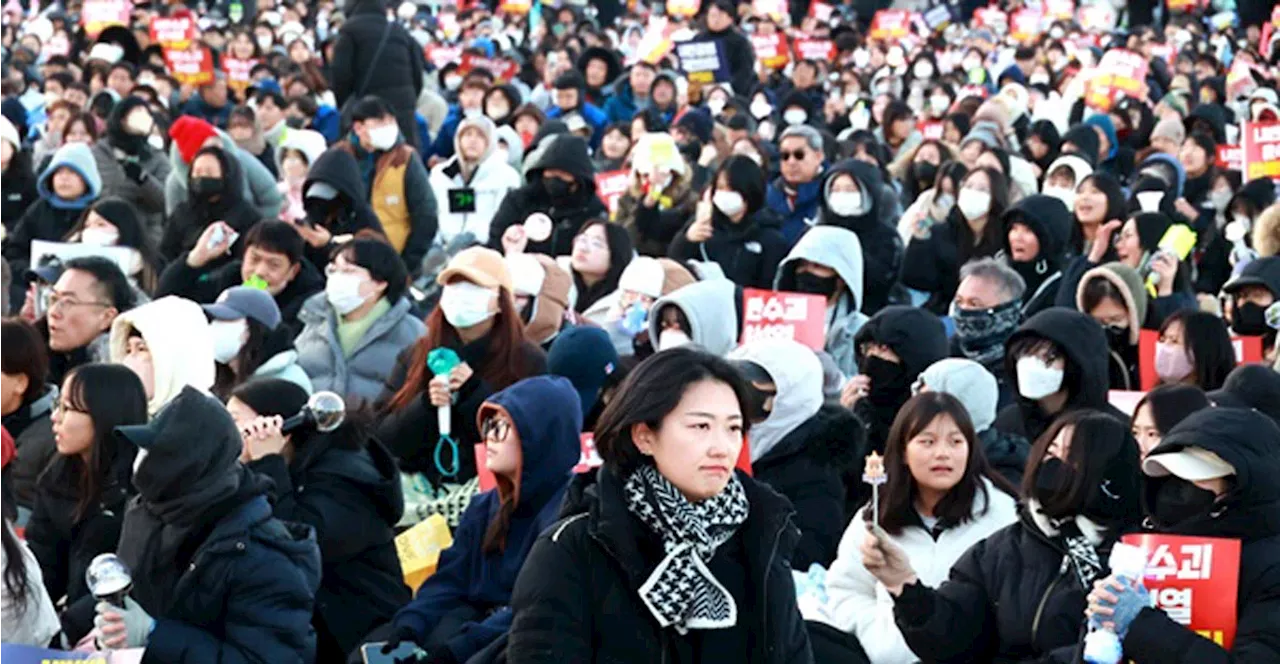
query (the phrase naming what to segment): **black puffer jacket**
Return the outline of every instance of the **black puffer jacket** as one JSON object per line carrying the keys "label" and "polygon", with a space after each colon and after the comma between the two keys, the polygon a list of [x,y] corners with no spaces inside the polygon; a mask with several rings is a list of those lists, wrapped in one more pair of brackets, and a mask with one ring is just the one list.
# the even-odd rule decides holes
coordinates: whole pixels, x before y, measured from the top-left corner
{"label": "black puffer jacket", "polygon": [[703,243],[692,243],[685,237],[689,227],[696,223],[696,219],[692,220],[676,234],[668,250],[668,257],[681,262],[693,260],[716,262],[729,280],[743,287],[767,289],[771,288],[778,266],[788,253],[787,243],[781,232],[781,222],[774,212],[763,206],[757,210],[748,212],[739,223],[734,223],[717,209],[713,208],[712,215],[713,236]]}
{"label": "black puffer jacket", "polygon": [[[530,241],[525,249],[526,253],[540,253],[555,256],[571,254],[573,239],[586,221],[597,218],[608,218],[608,210],[597,196],[594,170],[588,154],[586,141],[576,136],[560,134],[544,139],[545,147],[537,162],[528,169],[525,185],[507,193],[494,215],[490,225],[489,246],[502,251],[502,236],[508,227],[523,223],[533,213],[542,212],[551,218],[554,223],[551,236],[543,242]],[[574,176],[578,187],[567,199],[557,202],[552,200],[543,183],[543,172],[549,169],[562,170]]]}
{"label": "black puffer jacket", "polygon": [[[171,260],[195,247],[200,236],[210,224],[221,221],[232,227],[241,237],[230,247],[229,255],[238,256],[243,253],[243,238],[250,228],[260,220],[261,213],[245,199],[244,182],[239,163],[233,156],[222,150],[214,148],[202,150],[196,156],[213,154],[221,164],[224,189],[216,203],[199,198],[193,193],[189,193],[187,199],[179,204],[168,218],[161,243],[160,252],[166,259]],[[188,173],[187,192],[194,192],[191,184],[193,177]]]}
{"label": "black puffer jacket", "polygon": [[[938,318],[924,309],[902,305],[893,305],[883,309],[860,329],[855,337],[855,346],[860,349],[865,343],[878,343],[889,347],[899,357],[905,376],[902,384],[890,389],[872,382],[870,394],[856,402],[855,411],[868,428],[868,445],[882,454],[889,430],[898,410],[910,397],[910,386],[919,374],[935,362],[947,357],[949,348],[944,327]],[[865,367],[863,355],[859,349],[857,356],[860,367]]]}
{"label": "black puffer jacket", "polygon": [[[1026,284],[1022,310],[1024,317],[1029,317],[1053,305],[1062,283],[1062,270],[1067,261],[1067,247],[1070,240],[1072,225],[1072,214],[1061,201],[1049,196],[1034,194],[1023,199],[1003,215],[1005,243],[1004,247],[1005,259],[1012,268],[1022,276]],[[1030,261],[1015,261],[1009,249],[1008,230],[1014,223],[1023,224],[1036,235],[1041,251]]]}
{"label": "black puffer jacket", "polygon": [[23,404],[14,412],[3,417],[3,426],[14,439],[16,455],[5,474],[6,483],[11,483],[18,504],[30,509],[34,504],[37,488],[37,480],[56,454],[56,444],[52,429],[51,416],[53,408],[59,397],[57,389],[50,385],[37,398]]}
{"label": "black puffer jacket", "polygon": [[799,537],[790,503],[760,483],[739,473],[750,507],[750,515],[733,537],[719,548],[707,565],[737,600],[737,624],[729,629],[691,630],[685,636],[659,626],[637,591],[663,557],[661,540],[627,509],[622,479],[603,467],[590,487],[591,476],[578,476],[566,497],[562,521],[544,533],[534,545],[515,584],[511,603],[514,615],[507,651],[509,661],[525,663],[599,663],[721,661],[764,663],[812,662],[808,634],[796,604],[789,560]]}
{"label": "black puffer jacket", "polygon": [[[854,232],[858,237],[862,249],[863,265],[863,300],[860,310],[869,316],[873,315],[888,302],[890,292],[898,282],[905,250],[901,237],[894,226],[884,223],[885,206],[881,202],[879,194],[884,185],[880,169],[859,160],[847,160],[833,166],[825,176],[820,204],[821,223],[843,227]],[[863,215],[849,217],[836,215],[830,208],[828,202],[833,180],[838,176],[846,173],[852,175],[860,184],[863,191],[864,199],[872,203]]]}
{"label": "black puffer jacket", "polygon": [[7,232],[12,233],[28,208],[39,198],[36,187],[37,179],[34,172],[30,152],[22,151],[14,154],[7,169],[0,176],[0,190],[4,199],[0,202],[0,218]]}
{"label": "black puffer jacket", "polygon": [[[385,100],[395,112],[402,136],[416,148],[417,129],[414,115],[417,99],[423,88],[425,64],[422,48],[402,26],[387,19],[385,3],[381,0],[351,0],[346,7],[347,20],[340,29],[329,68],[329,78],[340,109],[352,98],[373,95]],[[385,37],[386,43],[379,50],[379,44]]]}
{"label": "black puffer jacket", "polygon": [[752,463],[754,478],[766,484],[789,500],[796,510],[796,522],[802,533],[791,562],[793,569],[804,571],[814,562],[828,568],[836,556],[839,543],[850,516],[845,512],[845,492],[842,473],[865,455],[865,436],[861,422],[847,409],[834,406],[826,406],[787,435],[763,457]]}
{"label": "black puffer jacket", "polygon": [[[973,245],[972,232],[957,206],[952,208],[945,221],[933,225],[927,238],[912,237],[907,244],[902,269],[902,283],[909,288],[928,293],[930,298],[921,306],[941,316],[946,315],[959,284],[959,272],[962,265],[970,260],[996,255],[1002,249],[1003,239],[996,241],[981,240],[977,245]],[[998,223],[997,219],[989,219],[987,223]]]}
{"label": "black puffer jacket", "polygon": [[[192,268],[186,263],[187,253],[178,256],[162,273],[156,294],[157,298],[167,295],[175,295],[203,304],[212,304],[223,291],[243,283],[241,260],[232,260],[214,269]],[[290,329],[290,339],[295,338],[303,327],[298,315],[307,299],[325,288],[325,277],[304,257],[300,262],[298,275],[278,294],[273,296],[281,313],[282,324]]]}
{"label": "black puffer jacket", "polygon": [[[324,183],[337,190],[341,207],[336,217],[326,221],[326,227],[333,237],[369,230],[384,234],[381,224],[372,208],[355,158],[345,150],[334,148],[323,153],[310,168],[303,186],[304,196],[317,183]],[[321,247],[306,246],[306,256],[314,266],[322,271],[327,266],[334,243],[332,238],[327,246]]]}
{"label": "black puffer jacket", "polygon": [[[1179,662],[1198,664],[1280,662],[1280,545],[1280,486],[1274,480],[1280,473],[1280,427],[1255,411],[1227,408],[1212,408],[1193,413],[1172,429],[1151,454],[1170,453],[1191,445],[1214,453],[1235,468],[1235,486],[1212,515],[1202,515],[1161,531],[1182,535],[1235,538],[1242,542],[1237,599],[1237,632],[1230,652],[1189,630],[1155,609],[1144,609],[1131,624],[1123,643],[1126,656],[1138,664]],[[1145,494],[1148,512],[1160,487],[1170,478],[1147,478]]]}

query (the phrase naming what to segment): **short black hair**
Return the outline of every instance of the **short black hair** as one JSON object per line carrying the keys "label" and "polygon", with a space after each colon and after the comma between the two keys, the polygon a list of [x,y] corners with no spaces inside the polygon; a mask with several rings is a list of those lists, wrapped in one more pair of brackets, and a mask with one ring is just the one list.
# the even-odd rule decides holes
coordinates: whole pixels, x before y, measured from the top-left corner
{"label": "short black hair", "polygon": [[285,255],[291,264],[297,264],[303,259],[305,246],[304,240],[294,227],[288,222],[268,219],[259,222],[250,228],[245,235],[244,242],[245,248],[255,246],[269,252]]}
{"label": "short black hair", "polygon": [[285,108],[296,105],[301,113],[309,117],[314,117],[318,109],[317,102],[309,95],[296,95],[289,98],[287,106]]}
{"label": "short black hair", "polygon": [[373,95],[369,95],[359,99],[351,106],[351,122],[361,122],[373,119],[377,119],[394,116],[394,112],[388,103],[380,97]]}
{"label": "short black hair", "polygon": [[77,270],[89,273],[96,280],[100,294],[119,312],[130,310],[136,305],[136,297],[133,289],[124,273],[114,261],[100,256],[85,256],[68,260],[64,264],[64,270]]}
{"label": "short black hair", "polygon": [[60,84],[64,90],[71,86],[75,81],[74,77],[68,72],[64,71],[55,72],[46,77],[45,83],[52,82],[56,82]]}
{"label": "short black hair", "polygon": [[109,73],[118,70],[123,70],[127,72],[131,80],[136,80],[137,74],[137,70],[134,65],[126,61],[121,61],[113,64],[108,71]]}
{"label": "short black hair", "polygon": [[49,367],[47,348],[38,331],[29,323],[19,318],[5,318],[0,325],[0,371],[11,376],[23,375],[27,377],[28,384],[23,396],[23,402],[29,403],[39,397],[44,390]]}
{"label": "short black hair", "polygon": [[342,254],[349,262],[364,268],[369,271],[373,279],[387,284],[385,295],[388,302],[394,305],[407,292],[408,272],[398,252],[389,244],[380,238],[366,237],[357,238],[337,247],[331,256],[336,257]]}
{"label": "short black hair", "polygon": [[753,214],[764,207],[766,195],[765,184],[765,175],[759,164],[752,159],[742,155],[734,155],[725,160],[718,170],[712,182],[712,187],[717,188],[720,174],[724,174],[731,189],[742,196],[747,206],[747,215]]}
{"label": "short black hair", "polygon": [[581,91],[585,85],[585,80],[580,72],[574,70],[569,70],[562,73],[556,77],[553,83],[553,88],[557,90],[569,90],[569,89]]}
{"label": "short black hair", "polygon": [[281,93],[271,90],[260,90],[254,97],[255,103],[260,105],[267,101],[271,101],[273,105],[282,110],[287,109],[287,103],[285,98]]}

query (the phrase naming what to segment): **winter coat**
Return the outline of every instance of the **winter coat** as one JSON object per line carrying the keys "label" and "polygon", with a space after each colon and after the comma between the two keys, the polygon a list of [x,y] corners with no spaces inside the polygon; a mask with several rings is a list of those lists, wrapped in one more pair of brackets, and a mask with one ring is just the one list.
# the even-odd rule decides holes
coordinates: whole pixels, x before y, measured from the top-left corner
{"label": "winter coat", "polygon": [[695,214],[698,201],[698,192],[690,186],[690,175],[674,173],[672,183],[665,189],[656,206],[649,207],[644,204],[644,194],[637,192],[634,187],[620,197],[614,222],[626,228],[631,234],[633,244],[640,255],[665,258],[668,247],[676,235]]}
{"label": "winter coat", "polygon": [[857,235],[842,228],[817,226],[804,235],[779,266],[772,288],[781,291],[794,291],[796,271],[801,261],[816,263],[833,269],[846,286],[835,305],[827,304],[824,320],[826,329],[824,349],[835,361],[841,372],[848,376],[856,375],[858,371],[854,339],[858,331],[870,318],[859,309],[864,295],[863,252]]}
{"label": "winter coat", "polygon": [[[253,373],[253,379],[278,379],[290,382],[302,388],[310,395],[315,389],[309,377],[298,363],[298,352],[291,347],[274,354],[267,358]],[[291,338],[291,332],[286,331],[284,334]]]}
{"label": "winter coat", "polygon": [[348,426],[328,434],[312,433],[304,440],[294,442],[294,457],[288,463],[277,453],[249,463],[250,469],[273,480],[273,515],[282,521],[303,523],[314,528],[322,566],[313,622],[317,634],[317,662],[342,662],[368,632],[387,621],[412,596],[404,583],[395,542],[395,526],[403,511],[403,498],[397,466],[389,453],[377,439],[353,440],[358,431]]}
{"label": "winter coat", "polygon": [[1023,437],[1002,432],[994,428],[989,428],[978,433],[978,437],[988,464],[992,470],[998,473],[1016,487],[1021,485],[1030,450],[1030,442]]}
{"label": "winter coat", "polygon": [[410,272],[416,272],[438,232],[438,198],[434,196],[427,171],[419,155],[408,143],[399,142],[389,150],[368,152],[350,140],[344,140],[334,144],[356,157],[364,186],[365,198],[373,209],[388,240],[397,249]]}
{"label": "winter coat", "polygon": [[741,326],[741,289],[726,279],[720,278],[697,282],[678,289],[656,301],[650,309],[649,324],[649,337],[656,349],[661,330],[661,312],[668,305],[677,307],[690,324],[689,336],[692,343],[717,356],[723,356],[738,345]]}
{"label": "winter coat", "polygon": [[[175,295],[203,304],[212,304],[223,291],[243,283],[241,273],[242,263],[238,258],[213,269],[188,267],[185,254],[181,254],[170,264],[161,275],[156,298],[168,295]],[[302,328],[299,313],[308,298],[325,288],[324,277],[304,257],[301,261],[298,275],[274,298],[280,310],[282,325],[288,326],[295,338]]]}
{"label": "winter coat", "polygon": [[728,60],[730,80],[734,94],[745,95],[752,90],[757,81],[755,52],[751,42],[740,30],[733,26],[721,32],[713,32],[705,29],[698,35],[702,39],[715,39],[721,42],[721,53]]}
{"label": "winter coat", "polygon": [[[13,231],[4,241],[3,256],[9,261],[16,280],[27,269],[30,259],[30,247],[32,239],[60,242],[82,217],[85,211],[101,194],[102,184],[90,147],[83,144],[70,144],[62,147],[54,155],[48,167],[41,172],[37,181],[37,189],[40,199],[25,210]],[[53,192],[52,178],[55,172],[64,167],[78,173],[86,186],[86,191],[79,199],[72,201],[60,199]]]}
{"label": "winter coat", "polygon": [[630,122],[637,112],[649,104],[649,99],[637,100],[630,84],[629,76],[620,80],[614,85],[616,91],[605,103],[603,108],[609,123]]}
{"label": "winter coat", "polygon": [[[23,573],[28,591],[22,600],[10,594],[9,584],[0,584],[0,606],[3,612],[4,638],[6,644],[16,644],[44,648],[57,636],[61,627],[51,599],[44,588],[38,561],[14,531],[11,523],[6,519],[2,525],[16,544],[16,553],[22,557]],[[9,550],[0,549],[0,567],[10,570]]]}
{"label": "winter coat", "polygon": [[[942,323],[937,317],[922,309],[903,305],[893,305],[883,309],[860,329],[854,340],[856,346],[871,342],[886,345],[899,356],[904,373],[911,382],[932,364],[948,356],[948,347]],[[910,395],[909,390],[905,393],[885,393],[873,384],[870,393],[856,403],[854,409],[868,429],[870,447],[878,452],[883,453],[890,429],[898,410]],[[859,482],[856,486],[861,491],[864,485]]]}
{"label": "winter coat", "polygon": [[[222,149],[237,160],[242,180],[241,190],[244,200],[257,210],[259,219],[274,219],[278,217],[284,201],[277,187],[277,181],[255,156],[237,146],[229,136],[219,129],[217,134],[222,140]],[[184,161],[176,143],[170,146],[169,160],[170,170],[165,183],[164,195],[166,206],[166,213],[170,215],[182,204],[189,200],[188,186],[190,165]]]}
{"label": "winter coat", "polygon": [[795,188],[796,194],[793,201],[787,190],[791,188],[779,175],[769,186],[766,192],[766,206],[781,220],[779,228],[789,247],[794,244],[803,233],[818,222],[823,189],[822,179],[820,174],[813,181],[802,184]]}
{"label": "winter coat", "polygon": [[[357,161],[349,152],[339,149],[330,149],[323,153],[310,168],[303,186],[304,198],[311,187],[318,183],[323,183],[335,189],[342,204],[341,209],[336,218],[326,221],[325,226],[332,236],[353,235],[363,230],[370,230],[385,236],[380,222],[369,203],[369,195],[362,179]],[[316,247],[306,244],[305,255],[316,268],[323,271],[328,264],[335,243],[332,238],[326,246]]]}
{"label": "winter coat", "polygon": [[0,190],[4,199],[0,202],[0,218],[7,233],[13,233],[17,224],[29,207],[35,203],[39,197],[36,187],[37,178],[34,172],[30,153],[18,152],[12,156],[8,169],[0,176]]}
{"label": "winter coat", "polygon": [[510,604],[514,613],[507,653],[509,662],[611,662],[706,661],[765,662],[812,662],[808,635],[794,600],[795,592],[789,561],[799,535],[789,503],[763,485],[739,473],[751,509],[748,518],[729,541],[719,547],[707,566],[734,596],[738,610],[736,626],[718,630],[692,630],[685,635],[660,627],[636,591],[663,557],[659,538],[626,508],[622,478],[602,467],[593,486],[580,490],[592,477],[580,475],[567,494],[561,522],[538,537],[517,579]]}
{"label": "winter coat", "polygon": [[697,220],[692,219],[677,233],[668,250],[667,256],[680,262],[699,260],[717,263],[728,279],[743,287],[767,289],[771,287],[779,265],[790,247],[782,234],[777,216],[767,207],[747,214],[739,223],[733,223],[717,209],[712,212],[713,236],[706,241],[694,244],[686,238],[687,229]]}
{"label": "winter coat", "polygon": [[223,192],[217,202],[190,197],[177,205],[167,219],[160,245],[160,254],[170,260],[193,249],[208,226],[219,221],[225,222],[240,236],[228,251],[228,256],[242,256],[244,249],[244,236],[261,218],[256,208],[247,200],[238,163],[229,153],[223,152],[220,160],[223,171]]}
{"label": "winter coat", "polygon": [[3,426],[14,439],[16,454],[6,472],[5,478],[12,488],[18,504],[28,508],[33,506],[37,490],[37,479],[56,454],[56,444],[52,430],[51,413],[59,397],[59,389],[50,385],[35,399],[28,403],[23,403],[15,412],[3,417]]}
{"label": "winter coat", "polygon": [[380,395],[394,365],[396,356],[425,333],[425,325],[411,313],[411,301],[402,297],[366,331],[349,356],[343,350],[338,337],[338,316],[329,303],[324,292],[320,292],[308,299],[299,313],[303,328],[294,343],[299,355],[298,362],[310,377],[316,390],[330,390],[348,398],[353,397],[372,402]]}
{"label": "winter coat", "polygon": [[216,371],[212,348],[212,338],[204,311],[195,303],[176,297],[165,297],[121,313],[113,319],[110,337],[110,358],[113,363],[121,363],[127,354],[130,335],[136,331],[146,342],[153,367],[153,389],[148,401],[148,413],[153,417],[158,413],[187,386],[203,391],[211,389],[215,381]]}
{"label": "winter coat", "polygon": [[[873,664],[907,664],[920,660],[907,645],[894,619],[894,601],[882,584],[862,565],[861,547],[867,535],[868,506],[864,506],[853,517],[839,544],[839,553],[826,576],[827,606],[832,626],[856,636]],[[922,583],[932,589],[941,585],[958,559],[975,544],[1018,520],[1016,501],[984,478],[985,495],[981,492],[976,493],[968,520],[953,526],[930,531],[919,518],[890,539],[905,551],[908,561]]]}
{"label": "winter coat", "polygon": [[[1006,212],[1002,220],[1005,229],[1003,255],[1006,263],[1022,276],[1027,287],[1023,300],[1022,312],[1024,317],[1029,317],[1053,305],[1063,283],[1062,269],[1067,259],[1067,252],[1073,221],[1070,210],[1058,199],[1045,195],[1033,194],[1019,201]],[[1032,260],[1023,262],[1014,260],[1008,244],[1008,230],[1015,223],[1023,224],[1030,229],[1036,237],[1040,248],[1039,252]]]}
{"label": "winter coat", "polygon": [[577,393],[567,379],[544,375],[522,381],[490,397],[486,403],[509,416],[519,434],[522,455],[517,502],[500,552],[485,552],[484,544],[489,526],[498,513],[501,502],[499,489],[481,493],[472,500],[454,532],[453,545],[441,553],[436,572],[419,587],[415,598],[396,614],[394,628],[409,627],[425,646],[446,615],[466,606],[485,618],[467,623],[454,634],[437,634],[456,661],[463,662],[510,629],[511,617],[511,593],[521,569],[539,536],[556,523],[572,469],[580,455],[579,435],[582,419]]}
{"label": "winter coat", "polygon": [[[1230,652],[1180,625],[1158,610],[1146,608],[1132,621],[1123,642],[1126,657],[1139,664],[1174,662],[1187,663],[1280,662],[1280,571],[1275,562],[1280,559],[1280,489],[1273,480],[1280,472],[1276,450],[1280,448],[1280,428],[1255,411],[1215,408],[1195,413],[1175,426],[1150,454],[1155,455],[1193,446],[1216,454],[1235,469],[1234,487],[1212,512],[1164,531],[1172,534],[1238,539],[1241,543],[1236,611],[1236,635]],[[1155,504],[1155,496],[1163,480],[1147,478],[1145,489],[1148,508]]]}
{"label": "winter coat", "polygon": [[[959,285],[959,271],[964,262],[977,258],[993,256],[1001,249],[1002,239],[999,244],[982,242],[975,246],[965,248],[960,246],[963,237],[970,234],[967,228],[962,230],[962,225],[968,225],[957,208],[953,208],[945,221],[932,226],[927,238],[913,237],[907,245],[903,263],[902,280],[904,286],[931,294],[928,301],[922,306],[939,315],[945,315]],[[1000,223],[998,219],[989,219],[987,224]]]}
{"label": "winter coat", "polygon": [[234,103],[229,99],[223,106],[217,107],[210,104],[198,93],[191,96],[185,104],[181,107],[180,114],[194,117],[202,120],[220,129],[227,129]]}
{"label": "winter coat", "polygon": [[893,217],[886,223],[886,207],[877,195],[866,196],[873,204],[862,216],[844,217],[834,214],[827,203],[834,179],[842,173],[848,173],[855,177],[864,192],[876,192],[884,187],[881,172],[873,166],[857,160],[847,160],[832,167],[825,175],[819,207],[821,224],[843,227],[857,234],[860,245],[862,280],[864,295],[858,297],[858,308],[868,316],[873,315],[888,302],[890,292],[898,282],[905,250],[903,241],[896,231]]}
{"label": "winter coat", "polygon": [[565,116],[575,113],[580,115],[592,132],[589,143],[593,150],[598,150],[606,127],[608,123],[608,117],[602,109],[586,101],[586,92],[584,88],[580,90],[581,102],[578,107],[567,111],[555,106],[548,109],[545,116],[549,119],[560,119]]}
{"label": "winter coat", "polygon": [[93,147],[93,155],[103,182],[102,195],[121,198],[131,203],[139,213],[153,243],[158,245],[164,229],[165,215],[165,184],[171,168],[165,154],[147,144],[146,137],[130,134],[125,130],[124,121],[128,114],[145,103],[139,98],[127,98],[116,105],[109,117],[104,135]]}
{"label": "winter coat", "polygon": [[[490,225],[505,196],[520,185],[520,174],[496,152],[496,136],[489,130],[489,147],[468,180],[464,178],[459,155],[456,150],[454,156],[432,168],[429,179],[438,207],[439,230],[434,239],[435,246],[446,246],[457,236],[463,233],[471,233],[480,244],[489,243]],[[474,212],[452,212],[450,204],[450,190],[470,188],[474,194]],[[487,130],[493,126],[489,123],[477,122],[473,125]]]}
{"label": "winter coat", "polygon": [[[534,212],[546,213],[553,221],[552,235],[544,242],[530,241],[525,249],[526,253],[542,253],[553,256],[567,255],[571,253],[573,239],[587,220],[609,217],[607,209],[597,196],[593,168],[587,154],[586,143],[578,136],[558,135],[544,140],[543,152],[526,172],[527,184],[506,194],[492,218],[488,236],[488,245],[492,248],[502,251],[501,239],[507,228],[516,224],[522,224]],[[543,184],[543,170],[556,169],[573,174],[579,188],[567,200],[557,204],[551,200]]]}
{"label": "winter coat", "polygon": [[[388,21],[384,4],[381,0],[357,0],[347,5],[347,19],[338,32],[329,69],[330,82],[339,108],[344,108],[358,97],[379,96],[393,108],[402,135],[417,148],[415,112],[417,100],[423,89],[425,64],[422,48],[399,22]],[[379,44],[385,37],[386,42],[379,50]]]}

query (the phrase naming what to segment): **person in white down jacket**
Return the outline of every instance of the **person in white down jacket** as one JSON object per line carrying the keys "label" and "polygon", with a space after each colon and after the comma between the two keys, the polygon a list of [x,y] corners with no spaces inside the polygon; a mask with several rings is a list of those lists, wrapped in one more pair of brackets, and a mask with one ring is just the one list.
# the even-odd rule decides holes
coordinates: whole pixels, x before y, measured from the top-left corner
{"label": "person in white down jacket", "polygon": [[[974,544],[1018,519],[1013,487],[988,468],[967,411],[957,398],[942,392],[925,392],[909,400],[898,413],[886,444],[884,464],[887,482],[879,488],[879,524],[904,551],[922,583],[935,588],[945,580],[954,562]],[[864,567],[861,549],[870,522],[868,503],[855,514],[840,543],[837,556],[826,577],[828,600],[826,622],[857,637],[872,664],[908,664],[920,661],[907,645],[895,623],[892,597]]]}
{"label": "person in white down jacket", "polygon": [[521,175],[506,161],[506,156],[498,151],[494,123],[482,114],[461,119],[454,140],[455,152],[453,157],[436,165],[430,172],[429,181],[436,199],[439,203],[439,228],[435,244],[444,247],[461,233],[471,233],[480,244],[488,243],[491,220],[508,191],[519,187],[522,182]]}

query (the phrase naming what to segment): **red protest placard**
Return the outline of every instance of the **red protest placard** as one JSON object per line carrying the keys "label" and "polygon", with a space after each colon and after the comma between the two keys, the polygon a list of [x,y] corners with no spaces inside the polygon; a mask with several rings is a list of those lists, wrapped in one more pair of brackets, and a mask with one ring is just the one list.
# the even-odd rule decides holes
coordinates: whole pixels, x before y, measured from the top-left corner
{"label": "red protest placard", "polygon": [[1073,0],[1044,0],[1043,6],[1046,14],[1052,20],[1070,21],[1074,19],[1075,13],[1075,8]]}
{"label": "red protest placard", "polygon": [[242,92],[248,88],[251,83],[251,70],[261,62],[255,58],[243,59],[227,56],[222,59],[222,69],[226,72],[228,85],[238,92]]}
{"label": "red protest placard", "polygon": [[1250,65],[1241,59],[1236,59],[1226,78],[1226,90],[1228,99],[1235,99],[1246,96],[1257,87],[1257,82],[1252,75]]}
{"label": "red protest placard", "polygon": [[471,53],[463,53],[459,63],[458,73],[464,75],[476,69],[487,69],[501,82],[506,82],[515,77],[519,70],[519,64],[507,58],[491,58],[475,55]]}
{"label": "red protest placard", "polygon": [[1244,180],[1249,181],[1263,177],[1269,177],[1273,179],[1280,179],[1280,122],[1276,121],[1267,122],[1244,122],[1242,143]]}
{"label": "red protest placard", "polygon": [[[1143,329],[1140,333],[1138,355],[1139,376],[1141,389],[1145,391],[1152,389],[1158,384],[1159,379],[1156,373],[1154,360],[1156,344],[1159,338],[1159,331]],[[1231,339],[1236,359],[1237,365],[1263,362],[1263,340],[1261,336],[1243,337],[1233,335]]]}
{"label": "red protest placard", "polygon": [[832,59],[836,52],[834,42],[829,39],[797,39],[794,44],[796,53],[798,59],[819,61]]}
{"label": "red protest placard", "polygon": [[1078,9],[1078,21],[1085,30],[1091,32],[1108,32],[1115,28],[1117,16],[1115,9],[1106,3],[1083,6]]}
{"label": "red protest placard", "polygon": [[1237,602],[1241,543],[1234,539],[1152,534],[1131,534],[1123,536],[1122,542],[1140,547],[1146,552],[1148,561],[1143,581],[1155,603],[1155,608],[1162,610],[1172,619],[1229,650],[1233,642],[1237,624]]}
{"label": "red protest placard", "polygon": [[1041,11],[1025,8],[1013,13],[1010,20],[1010,36],[1019,41],[1032,41],[1038,38],[1041,33],[1041,26],[1044,16]]}
{"label": "red protest placard", "polygon": [[187,50],[196,38],[196,24],[194,19],[190,14],[177,17],[165,17],[153,16],[150,23],[150,39],[153,44],[158,44],[163,49]]}
{"label": "red protest placard", "polygon": [[821,22],[827,22],[832,18],[834,11],[833,5],[827,3],[814,1],[810,5],[808,16],[816,19]]}
{"label": "red protest placard", "polygon": [[741,343],[748,343],[757,339],[792,339],[816,350],[823,349],[825,342],[824,319],[826,311],[826,299],[819,295],[752,289],[746,289],[743,293],[743,317],[744,321]]}
{"label": "red protest placard", "polygon": [[447,46],[436,44],[428,45],[424,50],[424,54],[427,60],[439,69],[452,62],[457,62],[461,59],[463,50],[461,46]]}
{"label": "red protest placard", "polygon": [[759,17],[771,19],[776,23],[784,24],[789,26],[791,22],[787,0],[753,0],[752,6],[754,15]]}
{"label": "red protest placard", "polygon": [[504,0],[499,7],[499,11],[509,14],[522,15],[528,14],[532,6],[532,0]]}
{"label": "red protest placard", "polygon": [[1089,107],[1105,112],[1109,111],[1122,96],[1141,98],[1149,65],[1146,59],[1140,54],[1120,49],[1114,49],[1106,52],[1098,66],[1098,73],[1085,84],[1085,102]]}
{"label": "red protest placard", "polygon": [[931,121],[929,122],[922,122],[917,125],[918,130],[921,132],[922,136],[925,140],[941,140],[944,133],[944,124],[940,121]]}
{"label": "red protest placard", "polygon": [[874,39],[893,40],[899,39],[907,35],[910,31],[911,12],[907,10],[895,9],[884,9],[876,12],[873,17],[870,29],[869,36]]}
{"label": "red protest placard", "polygon": [[597,174],[595,178],[597,194],[606,205],[612,217],[616,212],[618,201],[623,193],[627,191],[630,185],[630,171],[626,169],[621,169]]}
{"label": "red protest placard", "polygon": [[1000,33],[1006,32],[1008,25],[1008,15],[997,7],[993,6],[989,6],[977,9],[974,13],[973,20],[975,27],[984,27]]}
{"label": "red protest placard", "polygon": [[94,39],[106,28],[116,25],[128,25],[130,21],[132,12],[132,2],[128,0],[85,0],[81,9],[81,23],[87,36]]}
{"label": "red protest placard", "polygon": [[774,69],[783,69],[790,60],[790,54],[785,36],[779,32],[769,35],[752,35],[751,40],[756,59],[765,66]]}
{"label": "red protest placard", "polygon": [[1230,170],[1238,172],[1243,172],[1243,148],[1239,145],[1218,145],[1216,150],[1215,165],[1222,169]]}
{"label": "red protest placard", "polygon": [[208,47],[200,46],[184,50],[164,50],[164,56],[167,67],[179,84],[197,86],[208,84],[214,80],[214,70],[212,53]]}
{"label": "red protest placard", "polygon": [[668,15],[686,18],[694,16],[698,13],[701,4],[700,0],[669,0],[666,4],[666,12]]}

